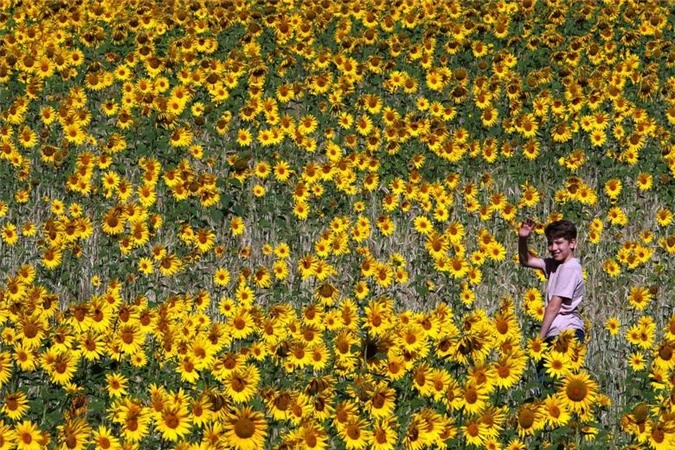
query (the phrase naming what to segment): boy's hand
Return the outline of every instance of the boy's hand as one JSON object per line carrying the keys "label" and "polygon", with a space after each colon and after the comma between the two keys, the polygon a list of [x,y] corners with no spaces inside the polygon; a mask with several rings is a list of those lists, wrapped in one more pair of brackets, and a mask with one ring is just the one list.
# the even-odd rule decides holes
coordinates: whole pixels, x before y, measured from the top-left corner
{"label": "boy's hand", "polygon": [[534,229],[536,225],[533,219],[529,218],[528,218],[523,222],[522,223],[518,232],[519,237],[521,237],[526,238],[530,236]]}

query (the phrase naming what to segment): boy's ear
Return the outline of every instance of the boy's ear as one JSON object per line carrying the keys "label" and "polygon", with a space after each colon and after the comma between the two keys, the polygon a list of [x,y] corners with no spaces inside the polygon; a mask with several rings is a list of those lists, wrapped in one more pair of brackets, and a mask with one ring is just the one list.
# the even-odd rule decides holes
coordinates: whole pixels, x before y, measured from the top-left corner
{"label": "boy's ear", "polygon": [[573,251],[576,247],[577,242],[576,239],[571,239],[570,242],[570,246]]}

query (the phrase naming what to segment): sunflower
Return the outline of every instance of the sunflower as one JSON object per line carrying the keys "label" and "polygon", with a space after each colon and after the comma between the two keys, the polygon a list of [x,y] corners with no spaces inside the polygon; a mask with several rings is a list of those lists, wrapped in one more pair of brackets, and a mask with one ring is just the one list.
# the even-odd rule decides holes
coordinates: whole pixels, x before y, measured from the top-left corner
{"label": "sunflower", "polygon": [[660,207],[656,213],[656,220],[659,225],[663,227],[667,227],[672,223],[674,215],[672,211],[665,207]]}
{"label": "sunflower", "polygon": [[[193,140],[194,136],[193,132],[186,128],[179,128],[174,130],[170,137],[169,142],[172,147],[189,147]],[[125,113],[123,112],[121,115]]]}
{"label": "sunflower", "polygon": [[423,216],[419,216],[414,219],[413,224],[416,231],[424,235],[429,235],[433,230],[433,225],[427,217]]}
{"label": "sunflower", "polygon": [[145,275],[149,275],[153,273],[154,271],[154,266],[151,259],[147,257],[140,257],[137,265],[138,271]]}
{"label": "sunflower", "polygon": [[476,385],[481,390],[488,394],[494,391],[496,374],[494,368],[490,365],[481,363],[477,363],[468,369],[468,379]]}
{"label": "sunflower", "polygon": [[200,253],[205,253],[212,249],[215,243],[215,233],[209,229],[201,228],[195,235],[194,239],[194,243]]}
{"label": "sunflower", "polygon": [[636,181],[637,186],[640,191],[646,191],[652,188],[653,184],[653,176],[648,173],[642,172],[637,176]]}
{"label": "sunflower", "polygon": [[79,350],[84,358],[89,361],[97,361],[104,353],[104,342],[102,334],[92,331],[85,333],[79,335]]}
{"label": "sunflower", "polygon": [[121,450],[122,446],[119,439],[116,437],[114,432],[108,427],[104,425],[100,425],[92,434],[91,442],[94,446],[94,450]]}
{"label": "sunflower", "polygon": [[588,412],[598,399],[598,386],[584,370],[576,374],[569,374],[564,377],[556,396],[560,400],[561,404],[571,412],[582,413]]}
{"label": "sunflower", "polygon": [[144,344],[146,336],[141,332],[139,323],[133,322],[122,324],[117,331],[116,336],[119,340],[120,349],[125,353],[129,355],[133,354],[141,350],[141,346]]}
{"label": "sunflower", "polygon": [[161,434],[163,439],[176,442],[191,431],[191,417],[187,404],[181,404],[179,405],[165,405],[161,412],[157,416],[155,422],[155,428]]}
{"label": "sunflower", "polygon": [[16,392],[6,393],[5,396],[4,403],[0,411],[11,420],[15,421],[21,419],[27,412],[29,408],[26,394],[20,390]]}
{"label": "sunflower", "polygon": [[621,271],[621,269],[619,265],[615,260],[611,259],[603,262],[602,267],[603,271],[609,275],[611,277],[615,277],[619,275]]}
{"label": "sunflower", "polygon": [[540,146],[539,141],[535,140],[528,140],[524,145],[522,149],[524,157],[529,160],[534,160],[539,156],[540,150]]}
{"label": "sunflower", "polygon": [[313,115],[309,114],[304,116],[298,121],[297,125],[297,129],[301,134],[305,136],[311,134],[317,129],[318,125],[318,121]]}
{"label": "sunflower", "polygon": [[544,415],[542,414],[538,404],[534,403],[523,403],[518,409],[516,413],[517,427],[518,434],[522,437],[533,435],[536,431],[541,430],[546,424]]}
{"label": "sunflower", "polygon": [[107,387],[107,392],[110,397],[118,397],[127,394],[128,381],[126,377],[119,373],[112,373],[106,375]]}
{"label": "sunflower", "polygon": [[[247,281],[243,281],[238,284],[235,294],[235,297],[239,304],[247,308],[251,306],[255,299],[255,293],[253,289],[245,282]],[[249,331],[247,330],[245,331],[235,331],[235,333],[239,333],[234,337],[239,338],[243,338],[247,336]],[[234,319],[233,324],[236,330],[244,330],[244,328]],[[243,308],[239,311],[243,314],[245,314],[248,312]]]}
{"label": "sunflower", "polygon": [[552,377],[558,379],[566,376],[572,373],[571,361],[568,355],[560,353],[556,351],[551,351],[543,355],[544,367],[547,374]]}
{"label": "sunflower", "polygon": [[313,421],[309,421],[302,424],[296,433],[290,433],[298,439],[303,448],[319,450],[324,450],[328,448],[328,441],[329,437],[323,427]]}
{"label": "sunflower", "polygon": [[375,280],[377,285],[381,287],[387,287],[393,282],[395,273],[389,264],[383,263],[378,263],[373,276]]}
{"label": "sunflower", "polygon": [[16,446],[17,450],[38,450],[43,448],[43,437],[37,425],[29,420],[25,420],[15,426]]}
{"label": "sunflower", "polygon": [[345,426],[338,429],[338,434],[344,442],[347,449],[350,450],[354,449],[359,450],[366,448],[371,443],[372,437],[372,433],[368,428],[368,422],[364,419],[360,418],[356,416],[343,425]]}
{"label": "sunflower", "polygon": [[553,428],[564,426],[570,421],[571,417],[569,412],[560,400],[559,398],[554,395],[549,395],[540,406],[540,411],[543,415],[547,424]]}
{"label": "sunflower", "polygon": [[67,141],[72,143],[76,145],[81,145],[85,143],[87,136],[86,132],[83,130],[79,124],[69,124],[64,129],[64,136]]}
{"label": "sunflower", "polygon": [[628,220],[629,220],[627,215],[621,207],[616,206],[609,209],[607,213],[607,220],[610,224],[615,225],[622,226],[628,224]]}
{"label": "sunflower", "polygon": [[264,396],[266,400],[267,407],[273,417],[277,420],[284,420],[288,418],[290,414],[289,410],[297,397],[298,397],[299,393],[295,391],[284,391],[278,392],[270,391],[269,393],[265,393]]}
{"label": "sunflower", "polygon": [[496,241],[491,243],[485,248],[486,254],[488,258],[494,261],[503,261],[506,257],[506,249],[503,244]]}
{"label": "sunflower", "polygon": [[68,350],[58,353],[52,348],[42,355],[42,366],[49,374],[52,381],[59,384],[64,385],[69,384],[77,369],[78,357],[74,352]]}
{"label": "sunflower", "polygon": [[619,333],[621,325],[620,320],[616,317],[611,317],[606,320],[604,328],[611,334],[609,335],[615,336]]}
{"label": "sunflower", "polygon": [[663,420],[655,424],[649,424],[648,429],[648,442],[651,449],[658,450],[667,450],[672,448],[675,444],[675,431],[672,426],[672,421],[670,422]]}
{"label": "sunflower", "polygon": [[17,137],[20,144],[25,148],[33,148],[37,143],[37,135],[34,130],[26,126],[24,126]]}
{"label": "sunflower", "polygon": [[[499,118],[499,113],[497,109],[491,106],[490,106],[482,110],[481,116],[481,120],[484,127],[489,128],[496,124]],[[496,158],[496,152],[494,152],[492,158],[484,158],[489,162],[493,162]]]}
{"label": "sunflower", "polygon": [[675,351],[675,341],[671,341],[664,339],[663,341],[653,353],[654,355],[654,365],[665,370],[669,370],[675,366],[675,357],[674,359]]}
{"label": "sunflower", "polygon": [[260,380],[259,372],[255,366],[251,365],[247,365],[232,371],[225,375],[223,383],[227,395],[236,403],[246,402],[254,396],[257,391],[257,386]]}
{"label": "sunflower", "polygon": [[2,227],[1,236],[3,242],[10,246],[14,246],[18,242],[19,238],[19,234],[18,234],[16,225],[9,223]]}
{"label": "sunflower", "polygon": [[91,433],[91,429],[85,418],[66,418],[65,423],[57,426],[58,434],[58,440],[61,444],[61,448],[67,448],[75,450],[84,450],[89,442]]}
{"label": "sunflower", "polygon": [[126,398],[115,404],[113,421],[120,423],[120,433],[122,438],[127,441],[134,442],[140,442],[148,432],[151,418],[151,412],[141,404],[135,400]]}
{"label": "sunflower", "polygon": [[[501,407],[489,406],[481,411],[479,418],[481,423],[486,426],[485,435],[485,445],[488,440],[497,438],[503,430],[503,425],[506,419],[506,414],[508,410],[506,407]],[[484,447],[489,448],[487,445]]]}
{"label": "sunflower", "polygon": [[365,410],[376,419],[383,419],[390,417],[396,405],[396,391],[390,387],[385,383],[379,383],[367,394],[371,397],[366,403]]}
{"label": "sunflower", "polygon": [[183,263],[176,255],[172,254],[168,254],[162,258],[159,264],[159,268],[160,272],[163,276],[170,276],[174,275],[180,271],[183,265]]}
{"label": "sunflower", "polygon": [[102,230],[107,234],[112,235],[116,235],[122,233],[124,229],[127,219],[126,214],[125,214],[117,208],[113,208],[106,213],[102,225]]}
{"label": "sunflower", "polygon": [[468,413],[473,414],[478,413],[486,406],[488,398],[488,394],[482,385],[478,385],[474,382],[469,382],[464,385],[460,392],[461,398],[461,404]]}
{"label": "sunflower", "polygon": [[223,438],[226,444],[238,450],[253,450],[263,448],[265,440],[267,436],[267,426],[263,414],[253,410],[249,407],[235,408],[232,412],[227,415],[227,420],[225,424],[225,431]]}
{"label": "sunflower", "polygon": [[[428,447],[437,442],[442,430],[438,414],[430,413],[426,409],[414,414],[413,414],[403,437],[402,443],[404,448],[411,449],[418,449]],[[430,427],[431,431],[427,431]]]}
{"label": "sunflower", "polygon": [[463,257],[459,256],[453,256],[449,258],[448,257],[447,262],[446,271],[450,273],[453,277],[458,279],[465,277],[470,269],[470,265]]}
{"label": "sunflower", "polygon": [[474,446],[481,446],[488,437],[488,428],[486,424],[482,423],[480,417],[475,416],[467,421],[461,428],[467,444]]}
{"label": "sunflower", "polygon": [[225,286],[230,283],[231,276],[230,278],[230,272],[225,268],[218,268],[215,272],[213,276],[214,283],[219,286]]}
{"label": "sunflower", "polygon": [[653,344],[655,336],[655,327],[653,323],[649,324],[642,324],[638,323],[629,328],[626,333],[625,336],[629,343],[636,345],[644,349],[649,349]]}
{"label": "sunflower", "polygon": [[[20,370],[27,372],[30,372],[36,369],[38,361],[36,350],[29,347],[21,343],[16,343],[14,346],[14,359]],[[0,355],[0,371],[2,370],[2,358]],[[0,373],[0,386],[2,383],[1,378],[2,374]]]}
{"label": "sunflower", "polygon": [[508,388],[516,384],[526,369],[527,358],[524,353],[514,353],[512,354],[508,354],[502,357],[495,363],[494,368],[495,373],[494,380],[495,385],[499,387]]}
{"label": "sunflower", "polygon": [[12,277],[8,279],[5,288],[5,292],[7,296],[10,301],[21,301],[26,297],[28,290],[29,285],[25,281],[18,277]]}
{"label": "sunflower", "polygon": [[[396,333],[400,342],[399,346],[409,352],[414,352],[421,351],[428,341],[425,337],[424,329],[418,324],[411,322],[398,328]],[[424,383],[419,386],[423,387]]]}
{"label": "sunflower", "polygon": [[641,311],[645,309],[649,304],[652,298],[651,293],[649,289],[641,286],[632,286],[629,291],[628,300],[631,306],[636,310]]}

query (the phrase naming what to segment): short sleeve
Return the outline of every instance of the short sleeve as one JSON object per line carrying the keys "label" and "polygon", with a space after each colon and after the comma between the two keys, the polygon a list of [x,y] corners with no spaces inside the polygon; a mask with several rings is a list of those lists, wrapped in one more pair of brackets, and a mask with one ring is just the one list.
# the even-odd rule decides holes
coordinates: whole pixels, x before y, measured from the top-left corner
{"label": "short sleeve", "polygon": [[560,267],[554,285],[550,286],[549,292],[550,296],[557,296],[562,298],[573,299],[578,279],[578,272],[572,268],[566,268]]}

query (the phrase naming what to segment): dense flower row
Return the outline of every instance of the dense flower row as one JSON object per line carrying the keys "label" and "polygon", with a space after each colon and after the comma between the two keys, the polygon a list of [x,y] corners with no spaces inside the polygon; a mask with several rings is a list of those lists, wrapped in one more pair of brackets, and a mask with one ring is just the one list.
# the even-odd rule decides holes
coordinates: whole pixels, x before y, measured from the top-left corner
{"label": "dense flower row", "polygon": [[[550,350],[538,339],[529,340],[527,350],[521,349],[522,334],[512,300],[504,299],[493,318],[478,308],[457,316],[442,302],[427,313],[395,312],[393,300],[381,296],[363,304],[347,298],[322,298],[299,310],[288,304],[279,304],[266,311],[255,305],[244,281],[238,287],[236,297],[214,301],[206,291],[174,296],[153,307],[143,296],[125,302],[121,286],[114,282],[92,298],[60,311],[54,294],[35,282],[35,268],[23,266],[6,290],[1,309],[6,320],[2,341],[13,349],[0,353],[0,386],[4,390],[2,443],[28,449],[30,442],[55,443],[63,448],[84,448],[91,442],[98,448],[118,448],[123,444],[148,445],[159,438],[171,442],[196,442],[228,448],[259,448],[265,442],[269,428],[284,430],[282,442],[301,442],[308,448],[327,448],[328,436],[338,435],[349,448],[443,447],[458,437],[469,443],[497,449],[507,436],[510,448],[526,448],[522,439],[569,425],[572,421],[593,422],[596,410],[611,403],[584,367],[586,347],[565,335]],[[30,387],[23,387],[19,380],[39,380],[63,396],[62,402],[72,405],[54,437],[41,428],[29,406],[35,395]],[[525,402],[507,395],[508,390],[521,390],[524,382],[533,377],[532,363],[541,361],[550,380],[542,395]],[[94,367],[106,368],[93,385],[88,378]],[[100,396],[99,410],[89,408],[88,396]],[[583,424],[584,433],[597,433],[598,429]],[[517,435],[507,431],[508,422],[517,428]]]}

